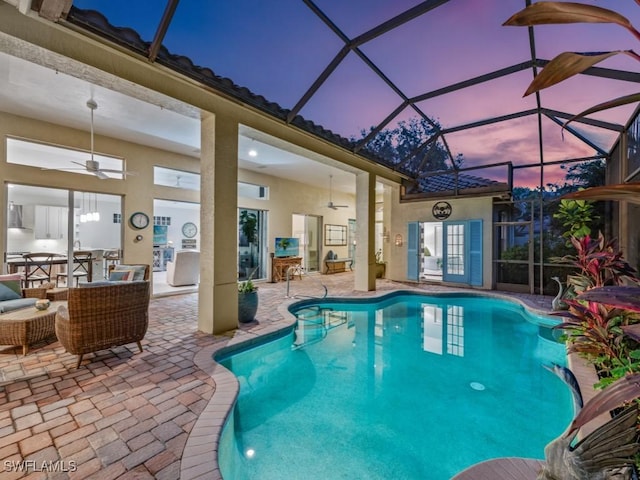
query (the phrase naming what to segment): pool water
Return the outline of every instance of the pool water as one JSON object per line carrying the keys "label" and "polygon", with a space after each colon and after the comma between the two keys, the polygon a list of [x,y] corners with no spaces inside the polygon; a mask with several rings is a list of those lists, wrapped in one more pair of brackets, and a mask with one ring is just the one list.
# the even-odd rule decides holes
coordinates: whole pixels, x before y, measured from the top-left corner
{"label": "pool water", "polygon": [[221,443],[220,459],[220,467],[225,479],[416,479],[445,480],[474,463],[494,457],[511,456],[543,458],[544,445],[562,433],[574,414],[568,388],[542,364],[565,364],[565,347],[555,341],[549,327],[556,322],[548,318],[529,315],[519,304],[479,296],[443,297],[401,294],[372,303],[326,302],[320,305],[298,304],[298,329],[268,343],[217,360],[236,374],[241,387],[233,418],[229,424],[235,441]]}

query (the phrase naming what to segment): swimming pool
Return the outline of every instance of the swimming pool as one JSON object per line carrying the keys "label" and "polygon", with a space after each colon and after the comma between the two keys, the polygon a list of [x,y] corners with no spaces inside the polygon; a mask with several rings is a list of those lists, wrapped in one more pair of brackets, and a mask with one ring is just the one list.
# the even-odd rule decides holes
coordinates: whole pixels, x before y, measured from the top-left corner
{"label": "swimming pool", "polygon": [[473,463],[500,456],[543,457],[543,447],[561,433],[573,415],[570,393],[563,383],[540,365],[553,362],[565,365],[565,347],[554,340],[550,327],[557,321],[527,313],[520,304],[476,295],[425,296],[401,292],[373,300],[347,301],[342,299],[326,301],[319,305],[304,300],[289,308],[298,315],[298,327],[265,344],[218,358],[219,362],[234,372],[240,383],[240,392],[232,419],[226,427],[220,447],[220,468],[225,479],[276,479],[393,478],[446,480]]}

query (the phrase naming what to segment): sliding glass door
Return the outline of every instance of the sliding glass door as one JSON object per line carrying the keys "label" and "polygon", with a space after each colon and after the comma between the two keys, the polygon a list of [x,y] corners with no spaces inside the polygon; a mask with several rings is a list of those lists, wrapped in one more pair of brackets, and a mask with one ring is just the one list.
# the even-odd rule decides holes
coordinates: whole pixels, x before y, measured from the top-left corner
{"label": "sliding glass door", "polygon": [[[74,251],[82,250],[92,252],[91,276],[85,279],[94,281],[105,278],[103,254],[106,249],[120,251],[122,234],[121,225],[121,200],[120,196],[13,184],[7,184],[8,207],[5,260],[8,264],[19,261],[24,253],[45,252],[60,254],[71,258]],[[64,265],[54,271],[54,282],[58,273],[65,272]],[[65,282],[61,276],[60,281]]]}
{"label": "sliding glass door", "polygon": [[266,212],[262,210],[240,208],[238,216],[239,227],[238,230],[238,279],[242,281],[248,279],[264,279],[268,270],[267,266],[266,247]]}
{"label": "sliding glass door", "polygon": [[299,240],[300,250],[300,255],[302,258],[302,264],[306,272],[316,272],[320,270],[320,261],[321,239],[322,217],[314,215],[293,214],[292,219],[292,228],[293,236]]}

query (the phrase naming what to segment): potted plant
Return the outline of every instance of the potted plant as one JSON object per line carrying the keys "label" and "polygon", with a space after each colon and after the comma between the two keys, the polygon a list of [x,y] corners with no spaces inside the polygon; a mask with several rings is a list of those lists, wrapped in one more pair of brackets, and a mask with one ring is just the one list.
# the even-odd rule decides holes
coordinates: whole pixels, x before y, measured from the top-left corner
{"label": "potted plant", "polygon": [[376,278],[384,278],[386,271],[386,264],[387,263],[382,260],[382,251],[380,248],[375,254],[375,264]]}
{"label": "potted plant", "polygon": [[247,280],[238,283],[238,319],[240,323],[249,323],[254,321],[258,306],[258,297],[257,288],[252,281],[252,274]]}

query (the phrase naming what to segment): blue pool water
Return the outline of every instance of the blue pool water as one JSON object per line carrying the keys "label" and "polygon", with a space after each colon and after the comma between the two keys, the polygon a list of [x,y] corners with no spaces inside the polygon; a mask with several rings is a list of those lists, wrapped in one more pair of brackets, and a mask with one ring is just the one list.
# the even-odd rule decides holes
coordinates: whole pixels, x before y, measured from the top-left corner
{"label": "blue pool water", "polygon": [[235,411],[224,433],[220,449],[220,467],[225,479],[414,479],[445,480],[478,461],[501,456],[543,457],[544,446],[563,431],[573,416],[570,392],[558,378],[540,365],[553,362],[565,365],[565,347],[555,341],[550,326],[557,322],[545,317],[531,316],[519,304],[478,296],[443,297],[400,294],[373,303],[329,302],[314,306],[305,301],[296,305],[299,328],[263,345],[217,359],[238,377],[241,388]]}

